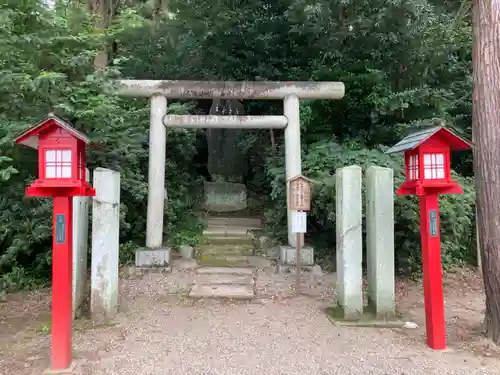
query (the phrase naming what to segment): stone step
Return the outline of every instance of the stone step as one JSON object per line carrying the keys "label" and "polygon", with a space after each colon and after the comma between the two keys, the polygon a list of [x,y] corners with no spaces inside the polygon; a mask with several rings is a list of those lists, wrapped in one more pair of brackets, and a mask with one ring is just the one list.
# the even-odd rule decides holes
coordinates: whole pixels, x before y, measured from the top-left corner
{"label": "stone step", "polygon": [[203,266],[228,267],[249,267],[251,266],[246,255],[200,255],[197,259],[199,264]]}
{"label": "stone step", "polygon": [[206,220],[207,226],[227,226],[246,227],[260,229],[262,228],[262,220],[259,218],[246,218],[240,217],[242,218],[234,217],[208,217]]}
{"label": "stone step", "polygon": [[253,286],[255,283],[253,275],[249,276],[245,275],[217,274],[200,274],[195,278],[194,284],[201,285],[244,285]]}
{"label": "stone step", "polygon": [[226,244],[243,245],[247,244],[248,245],[253,245],[253,239],[251,236],[237,237],[214,236],[209,236],[211,237],[203,237],[202,240],[202,244]]}
{"label": "stone step", "polygon": [[249,233],[250,229],[246,227],[224,226],[210,226],[203,231],[203,236],[210,237],[245,237],[250,235]]}
{"label": "stone step", "polygon": [[234,275],[253,276],[254,272],[253,268],[231,267],[201,267],[196,270],[196,274],[203,275]]}
{"label": "stone step", "polygon": [[189,294],[189,297],[198,299],[203,298],[220,298],[229,299],[248,300],[254,298],[254,291],[253,287],[246,285],[229,285],[225,284],[215,285],[205,285],[196,284],[192,288]]}
{"label": "stone step", "polygon": [[202,254],[198,257],[200,260],[207,259],[221,260],[234,261],[247,261],[247,257],[246,255],[234,254],[212,254],[210,255],[206,254]]}
{"label": "stone step", "polygon": [[207,244],[205,245],[201,245],[196,248],[197,254],[202,255],[252,255],[254,252],[254,247],[248,244],[244,245],[223,244],[217,245],[213,245]]}

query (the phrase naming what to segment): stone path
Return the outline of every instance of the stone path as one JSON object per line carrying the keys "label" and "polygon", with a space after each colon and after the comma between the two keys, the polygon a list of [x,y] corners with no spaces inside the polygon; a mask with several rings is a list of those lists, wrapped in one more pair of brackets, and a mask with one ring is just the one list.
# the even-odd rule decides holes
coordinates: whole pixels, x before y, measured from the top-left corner
{"label": "stone path", "polygon": [[266,260],[254,257],[254,245],[252,235],[252,231],[261,229],[262,224],[260,219],[253,218],[208,217],[207,226],[203,233],[202,245],[196,248],[198,265],[202,266],[197,269],[192,288],[189,293],[190,298],[215,298],[245,300],[249,300],[255,297],[255,276],[257,266]]}

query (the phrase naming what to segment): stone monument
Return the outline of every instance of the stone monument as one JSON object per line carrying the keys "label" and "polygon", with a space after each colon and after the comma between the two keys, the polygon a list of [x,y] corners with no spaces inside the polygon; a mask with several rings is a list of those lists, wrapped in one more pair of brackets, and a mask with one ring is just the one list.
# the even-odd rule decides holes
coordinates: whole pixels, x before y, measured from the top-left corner
{"label": "stone monument", "polygon": [[[244,174],[243,173],[246,155],[241,152],[238,146],[239,137],[243,134],[241,129],[221,129],[209,128],[207,131],[208,155],[208,170],[214,182],[204,182],[205,210],[216,212],[229,212],[243,210],[247,207],[246,198],[247,200],[246,186],[242,183]],[[227,100],[218,98],[213,99],[209,114],[226,116],[239,115],[244,115],[244,105],[238,100]]]}

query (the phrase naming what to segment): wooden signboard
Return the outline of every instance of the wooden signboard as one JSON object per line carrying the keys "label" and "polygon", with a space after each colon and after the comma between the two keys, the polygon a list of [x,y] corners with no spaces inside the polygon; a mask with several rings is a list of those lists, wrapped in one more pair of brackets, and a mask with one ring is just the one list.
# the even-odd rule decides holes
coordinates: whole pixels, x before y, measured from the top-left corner
{"label": "wooden signboard", "polygon": [[293,211],[310,211],[311,195],[311,181],[303,176],[299,175],[289,180],[289,187],[290,191],[289,198],[289,209]]}
{"label": "wooden signboard", "polygon": [[300,263],[302,242],[303,244],[304,233],[306,233],[307,225],[307,211],[310,211],[311,199],[311,181],[303,176],[299,175],[289,180],[289,208],[292,212],[292,232],[296,233],[296,285],[295,289],[298,296],[300,293],[300,273],[301,268]]}

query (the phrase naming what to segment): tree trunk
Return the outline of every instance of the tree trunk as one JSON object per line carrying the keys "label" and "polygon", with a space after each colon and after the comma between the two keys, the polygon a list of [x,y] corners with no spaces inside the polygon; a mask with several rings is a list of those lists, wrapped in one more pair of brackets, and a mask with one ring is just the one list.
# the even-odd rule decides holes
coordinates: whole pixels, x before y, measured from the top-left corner
{"label": "tree trunk", "polygon": [[[115,16],[116,10],[119,0],[89,0],[89,9],[96,17],[96,28],[102,31],[107,30],[111,24],[114,16]],[[96,71],[104,71],[108,65],[109,59],[109,46],[105,40],[104,42],[103,48],[99,51],[95,57],[94,62],[94,66]]]}
{"label": "tree trunk", "polygon": [[496,344],[500,344],[500,0],[473,0],[473,76],[474,80],[473,95],[473,122],[474,162],[478,208],[479,237],[482,256],[482,270],[485,286],[486,302],[485,325],[486,333]]}

